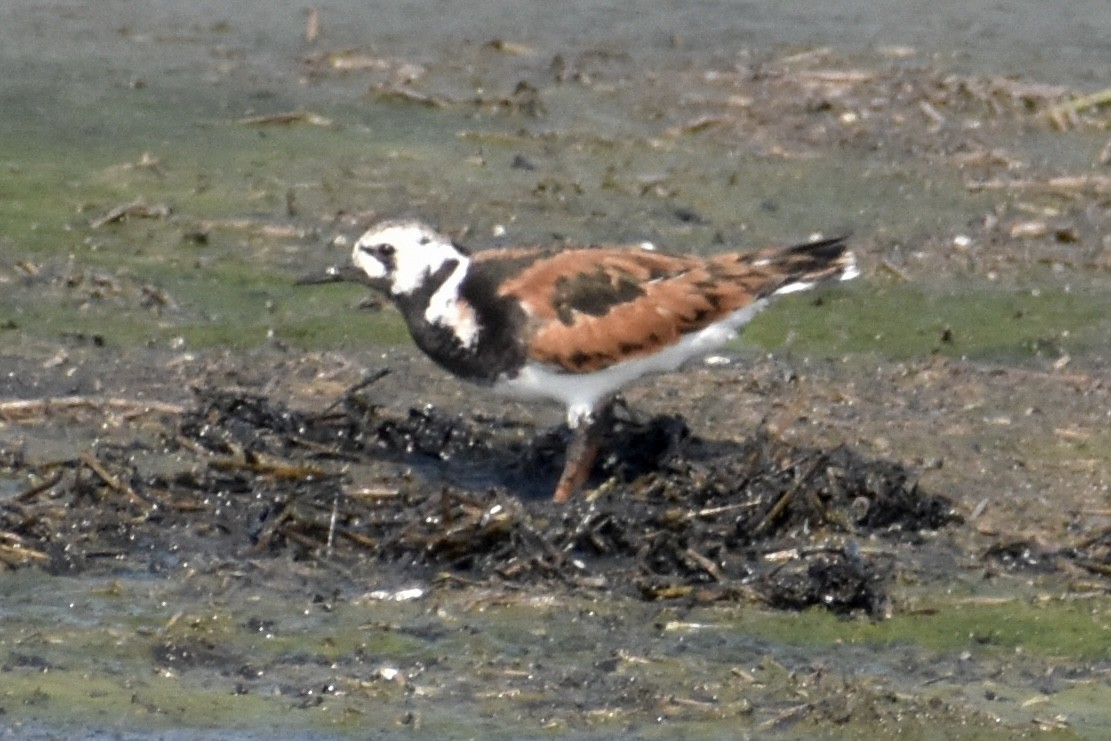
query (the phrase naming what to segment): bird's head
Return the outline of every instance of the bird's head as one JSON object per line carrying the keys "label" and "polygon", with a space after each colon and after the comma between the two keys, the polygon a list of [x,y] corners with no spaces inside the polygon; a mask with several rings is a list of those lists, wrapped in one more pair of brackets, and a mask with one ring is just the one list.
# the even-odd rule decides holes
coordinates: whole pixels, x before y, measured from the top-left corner
{"label": "bird's head", "polygon": [[362,281],[386,291],[393,296],[402,296],[411,293],[450,262],[458,264],[468,261],[466,252],[452,242],[450,238],[417,221],[397,220],[383,222],[370,228],[355,243],[352,253],[352,265],[365,276]]}

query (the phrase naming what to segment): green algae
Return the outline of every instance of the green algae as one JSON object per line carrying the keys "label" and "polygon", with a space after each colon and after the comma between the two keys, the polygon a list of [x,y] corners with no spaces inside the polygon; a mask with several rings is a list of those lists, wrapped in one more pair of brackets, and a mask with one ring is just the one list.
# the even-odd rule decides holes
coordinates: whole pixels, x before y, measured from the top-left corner
{"label": "green algae", "polygon": [[[664,250],[705,252],[784,239],[783,224],[841,225],[903,241],[987,208],[983,194],[968,194],[952,176],[923,175],[923,165],[865,167],[836,201],[811,206],[844,180],[849,153],[788,164],[741,157],[711,139],[698,148],[644,138],[582,139],[572,130],[558,160],[551,157],[558,135],[528,136],[497,118],[460,118],[459,112],[379,104],[328,111],[336,124],[259,126],[238,123],[234,112],[221,108],[215,121],[193,112],[192,124],[179,124],[174,137],[154,136],[162,122],[149,110],[123,130],[141,135],[95,150],[81,147],[81,139],[53,139],[54,131],[25,127],[23,147],[0,148],[1,238],[7,266],[26,259],[45,269],[98,272],[165,290],[177,309],[152,316],[120,302],[75,312],[64,291],[11,291],[0,309],[21,335],[57,337],[62,331],[111,336],[116,344],[133,345],[184,337],[191,346],[254,347],[275,337],[309,350],[364,343],[396,344],[404,337],[396,322],[351,315],[350,294],[293,287],[293,277],[347,256],[322,244],[339,230],[322,215],[364,211],[382,216],[411,211],[410,202],[423,200],[451,218],[472,218],[473,205],[485,203],[477,226],[519,223],[519,241],[655,240]],[[767,312],[746,332],[747,340],[761,347],[830,355],[862,352],[898,360],[932,354],[996,361],[1084,354],[1102,346],[1111,307],[1102,291],[1063,287],[1059,278],[1049,276],[1024,289],[959,282],[893,285],[865,278],[856,286],[827,292],[819,312],[808,308],[813,298],[793,297]],[[135,201],[170,207],[169,216],[91,228],[111,208]],[[695,223],[675,223],[669,213],[681,207],[699,214]],[[541,164],[538,172],[508,166],[521,153]],[[565,106],[593,94],[561,92]],[[465,121],[469,136],[456,137]],[[912,203],[913,218],[901,218]]]}
{"label": "green algae", "polygon": [[[194,346],[252,347],[276,336],[299,347],[315,349],[360,342],[397,343],[404,338],[396,323],[352,315],[350,294],[292,286],[294,276],[347,258],[343,251],[312,245],[323,237],[320,226],[286,214],[288,193],[309,213],[358,208],[354,194],[368,192],[365,171],[382,181],[391,177],[370,150],[349,161],[347,176],[309,165],[345,157],[350,138],[304,126],[283,128],[263,138],[239,125],[215,126],[204,139],[208,149],[198,157],[181,141],[155,165],[139,166],[139,151],[127,162],[91,164],[87,155],[69,163],[70,171],[55,163],[20,162],[0,171],[0,190],[8,196],[2,233],[9,261],[30,260],[55,269],[98,271],[166,291],[177,310],[146,318],[132,306],[108,305],[74,314],[63,293],[47,292],[31,305],[17,287],[0,306],[21,334],[57,336],[62,326],[81,333],[111,335],[124,346],[183,336]],[[933,285],[889,284],[863,279],[857,285],[825,292],[820,311],[812,309],[813,297],[791,297],[764,314],[746,332],[747,341],[769,349],[787,345],[801,352],[831,355],[865,352],[896,360],[932,354],[996,361],[1084,354],[1101,347],[1111,307],[1103,292],[1065,286],[1049,275],[1041,283],[1018,289],[960,282]],[[431,180],[432,155],[412,146],[404,157],[408,189],[462,191],[461,199],[490,177],[476,178],[460,150],[455,171],[438,171],[439,183]],[[614,213],[652,220],[638,196],[590,188],[561,201],[564,238],[593,241],[580,215],[566,221],[570,202],[605,199]],[[171,206],[171,216],[91,229],[88,223],[114,206],[134,201]],[[655,238],[665,247],[711,251],[712,230],[701,227],[645,235],[625,225],[615,237],[629,239]],[[660,166],[674,185],[687,177],[655,149],[624,143],[612,161],[635,157],[645,174]],[[717,213],[721,200],[710,187],[705,211],[716,219],[768,216],[758,209],[742,215],[730,209]],[[813,182],[814,165],[778,177],[785,187]],[[485,158],[508,158],[520,148],[503,143],[501,156],[485,142]],[[292,239],[266,235],[267,224],[290,225]],[[528,230],[539,241],[551,216],[540,215]],[[381,211],[388,214],[399,194],[376,194],[368,202],[383,200]],[[756,234],[773,232],[775,217],[753,222]],[[492,211],[523,203],[505,182],[507,201]],[[882,182],[859,197],[872,201],[891,184]],[[588,165],[597,173],[613,165],[605,160]],[[245,221],[247,230],[227,227],[228,219]],[[737,202],[750,202],[747,192]]]}
{"label": "green algae", "polygon": [[980,361],[1011,362],[1041,358],[1053,361],[1065,355],[1082,357],[1102,350],[1111,324],[1111,301],[1105,292],[1064,287],[1024,288],[987,287],[960,282],[947,287],[910,285],[877,286],[864,283],[825,292],[821,297],[790,297],[764,313],[744,332],[744,340],[769,349],[780,347],[832,357],[856,353],[897,360],[936,355]]}
{"label": "green algae", "polygon": [[[755,709],[774,697],[810,697],[809,709],[776,733],[782,738],[849,738],[880,733],[894,723],[911,739],[945,727],[957,738],[987,738],[1000,722],[1014,731],[1034,717],[1067,716],[1077,729],[1104,724],[1107,690],[1096,674],[1075,669],[1049,693],[1040,673],[1010,672],[1005,667],[1099,666],[1107,662],[1111,607],[1105,599],[947,600],[878,622],[839,618],[822,611],[776,613],[750,606],[677,609],[624,601],[534,596],[524,603],[507,596],[485,603],[443,592],[431,602],[392,603],[363,598],[322,605],[314,598],[268,594],[256,588],[234,588],[200,608],[187,597],[207,578],[194,575],[179,586],[147,580],[116,580],[88,593],[80,580],[54,579],[55,598],[32,597],[38,581],[25,573],[1,576],[10,605],[0,616],[0,702],[9,723],[93,723],[122,728],[314,728],[343,736],[419,722],[419,736],[457,738],[477,733],[503,737],[563,729],[587,735],[634,729],[646,738],[665,738],[680,727],[687,738],[711,738],[728,729],[771,730],[774,716]],[[959,674],[971,674],[990,699],[960,690]],[[278,608],[291,597],[300,610]],[[857,667],[861,650],[873,657]],[[828,724],[842,712],[848,722]],[[579,686],[589,676],[596,689]]]}
{"label": "green algae", "polygon": [[881,621],[845,620],[818,610],[775,616],[758,613],[736,625],[736,630],[791,645],[814,647],[841,645],[870,647],[880,649],[903,645],[939,652],[971,652],[976,658],[1012,658],[1016,652],[1040,661],[1100,662],[1111,661],[1111,602],[1099,599],[1037,598],[1000,600],[939,600],[929,611],[919,607],[912,613],[896,613],[889,619]]}

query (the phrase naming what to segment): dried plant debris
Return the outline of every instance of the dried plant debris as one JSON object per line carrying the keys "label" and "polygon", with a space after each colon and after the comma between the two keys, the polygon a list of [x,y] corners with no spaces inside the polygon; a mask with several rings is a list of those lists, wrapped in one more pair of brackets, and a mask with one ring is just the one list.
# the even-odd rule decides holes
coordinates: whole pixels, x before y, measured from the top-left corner
{"label": "dried plant debris", "polygon": [[0,560],[9,565],[40,563],[53,572],[78,572],[100,561],[156,571],[231,555],[287,554],[299,559],[378,560],[408,577],[415,575],[461,583],[550,584],[572,588],[616,590],[649,599],[684,597],[699,600],[754,598],[784,609],[820,605],[836,611],[882,612],[890,564],[853,546],[854,538],[874,535],[895,540],[924,529],[934,530],[959,520],[947,499],[920,491],[911,472],[892,462],[867,460],[846,447],[824,450],[793,446],[761,431],[742,441],[709,441],[692,434],[681,417],[642,417],[616,404],[591,494],[561,506],[547,500],[563,455],[566,428],[532,435],[506,419],[463,418],[429,406],[397,415],[356,392],[318,415],[294,411],[263,396],[207,388],[198,392],[194,408],[162,416],[161,444],[102,445],[71,460],[37,465],[14,453],[0,457],[7,469],[27,474],[32,484],[21,494],[0,503]]}
{"label": "dried plant debris", "polygon": [[1065,549],[1063,553],[1069,557],[1079,567],[1091,573],[1104,577],[1111,577],[1111,528],[1106,528],[1095,535],[1085,540],[1074,548]]}
{"label": "dried plant debris", "polygon": [[90,228],[98,229],[110,224],[122,222],[132,218],[138,218],[159,219],[168,217],[172,212],[171,206],[164,204],[148,205],[141,198],[128,203],[116,206],[102,214],[92,219],[89,223]]}

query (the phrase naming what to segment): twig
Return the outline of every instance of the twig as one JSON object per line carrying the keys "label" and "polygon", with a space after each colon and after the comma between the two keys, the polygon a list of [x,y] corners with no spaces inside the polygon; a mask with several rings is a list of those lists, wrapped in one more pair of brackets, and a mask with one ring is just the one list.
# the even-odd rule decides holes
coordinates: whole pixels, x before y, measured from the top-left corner
{"label": "twig", "polygon": [[64,475],[64,471],[58,470],[51,477],[39,484],[32,487],[16,496],[16,500],[20,502],[27,502],[44,492],[50,489],[60,482]]}
{"label": "twig", "polygon": [[40,416],[57,409],[87,408],[94,409],[103,408],[132,413],[137,415],[151,413],[182,414],[184,410],[183,406],[165,402],[133,400],[121,398],[102,398],[78,396],[50,397],[38,399],[0,401],[0,417],[8,421],[34,416]]}
{"label": "twig", "polygon": [[825,461],[825,456],[819,456],[813,463],[806,472],[799,476],[788,490],[784,492],[761,521],[753,530],[753,534],[762,534],[768,530],[783,513],[787,508],[794,496]]}
{"label": "twig", "polygon": [[946,117],[941,113],[928,101],[922,100],[919,104],[919,108],[925,116],[931,120],[932,124],[931,129],[935,131],[940,129],[946,125],[947,121]]}
{"label": "twig", "polygon": [[90,221],[89,226],[94,230],[111,223],[122,221],[129,217],[154,218],[163,218],[171,214],[171,208],[167,205],[147,206],[140,198],[132,202],[114,207],[101,216]]}
{"label": "twig", "polygon": [[1093,560],[1085,559],[1076,559],[1072,562],[1082,568],[1105,577],[1111,577],[1111,566],[1106,565]]}
{"label": "twig", "polygon": [[814,707],[812,703],[804,703],[783,710],[774,717],[763,722],[756,727],[760,731],[768,731],[788,721],[797,719],[812,711]]}
{"label": "twig", "polygon": [[740,509],[749,509],[755,507],[759,503],[754,502],[745,502],[714,507],[705,508],[688,512],[685,516],[687,520],[703,517],[710,517]]}
{"label": "twig", "polygon": [[789,64],[803,62],[809,62],[828,57],[831,51],[829,47],[817,47],[781,57],[774,62],[778,64]]}
{"label": "twig", "polygon": [[325,557],[329,559],[332,558],[335,539],[336,528],[338,516],[338,510],[339,492],[338,487],[334,494],[332,507],[329,522],[329,526],[326,545]]}
{"label": "twig", "polygon": [[396,101],[416,104],[431,107],[443,107],[456,104],[455,102],[442,96],[435,96],[423,93],[404,87],[391,85],[379,84],[374,87],[371,92],[377,100],[388,102]]}
{"label": "twig", "polygon": [[46,562],[50,560],[46,553],[24,546],[22,538],[13,533],[0,533],[0,538],[11,543],[0,543],[0,562],[14,567],[30,561]]}
{"label": "twig", "polygon": [[849,69],[817,69],[815,70],[805,70],[795,73],[795,77],[805,82],[811,82],[842,85],[852,85],[870,82],[876,78],[876,73],[867,70]]}
{"label": "twig", "polygon": [[125,495],[135,504],[149,510],[151,504],[135,492],[132,488],[109,471],[90,453],[86,452],[79,456],[80,461],[97,475],[111,488]]}
{"label": "twig", "polygon": [[308,8],[306,12],[306,27],[304,36],[306,43],[311,44],[315,42],[318,38],[320,33],[320,14],[318,9],[314,6]]}
{"label": "twig", "polygon": [[287,125],[297,123],[305,123],[316,126],[329,127],[333,125],[333,121],[326,117],[307,111],[293,111],[274,114],[245,117],[237,120],[238,124],[251,126],[270,125]]}
{"label": "twig", "polygon": [[373,549],[377,547],[377,542],[373,539],[363,534],[345,529],[338,529],[338,534],[368,549]]}
{"label": "twig", "polygon": [[696,551],[692,548],[688,547],[683,554],[692,560],[709,575],[716,581],[721,581],[721,573],[716,563],[707,557]]}
{"label": "twig", "polygon": [[298,480],[310,478],[322,478],[328,476],[329,472],[319,467],[301,464],[291,464],[278,461],[248,460],[240,460],[229,458],[221,458],[208,461],[207,465],[213,469],[230,471],[243,470],[260,475],[268,475],[276,478]]}
{"label": "twig", "polygon": [[1060,130],[1068,129],[1068,123],[1075,121],[1079,113],[1085,110],[1111,104],[1111,87],[1103,90],[1076,98],[1056,105],[1047,110],[1047,115]]}
{"label": "twig", "polygon": [[387,501],[400,496],[400,490],[396,488],[377,487],[379,488],[365,488],[347,492],[346,495],[349,499],[361,500],[359,499],[367,499],[375,501]]}
{"label": "twig", "polygon": [[1096,175],[1067,175],[1050,178],[1046,180],[1014,179],[973,180],[965,182],[966,188],[971,191],[996,190],[1040,191],[1058,194],[1071,194],[1091,188],[1098,193],[1111,193],[1111,177]]}
{"label": "twig", "polygon": [[671,127],[666,130],[667,135],[674,138],[684,135],[699,133],[714,126],[729,122],[727,117],[718,115],[703,115],[678,125]]}
{"label": "twig", "polygon": [[326,415],[352,397],[359,391],[375,383],[391,373],[391,369],[387,367],[383,367],[375,370],[369,373],[361,380],[349,388],[335,401],[323,410],[321,416]]}

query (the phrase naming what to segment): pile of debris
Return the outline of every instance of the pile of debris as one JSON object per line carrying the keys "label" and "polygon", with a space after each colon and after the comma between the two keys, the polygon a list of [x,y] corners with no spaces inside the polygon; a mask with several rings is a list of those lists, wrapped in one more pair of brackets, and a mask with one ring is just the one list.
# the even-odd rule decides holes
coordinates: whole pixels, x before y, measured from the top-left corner
{"label": "pile of debris", "polygon": [[839,612],[882,613],[891,565],[855,546],[856,540],[874,535],[893,540],[918,531],[940,529],[958,518],[947,498],[921,492],[912,474],[897,463],[869,460],[845,447],[829,450],[795,447],[761,431],[742,441],[709,441],[693,435],[679,416],[643,418],[617,405],[590,492],[564,505],[548,501],[568,436],[565,427],[523,438],[507,420],[453,416],[431,406],[393,415],[355,392],[322,414],[302,414],[260,395],[209,389],[198,391],[195,408],[162,416],[161,445],[103,445],[72,460],[32,466],[12,452],[3,462],[8,469],[24,469],[35,484],[0,506],[7,562],[39,562],[54,572],[81,572],[106,559],[153,571],[212,553],[288,554],[298,559],[371,560],[395,568],[399,580],[417,575],[459,583],[556,584],[570,588],[627,591],[649,599],[685,597],[698,600],[754,598],[784,609],[820,605]]}

